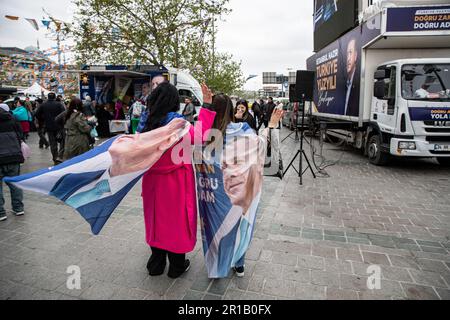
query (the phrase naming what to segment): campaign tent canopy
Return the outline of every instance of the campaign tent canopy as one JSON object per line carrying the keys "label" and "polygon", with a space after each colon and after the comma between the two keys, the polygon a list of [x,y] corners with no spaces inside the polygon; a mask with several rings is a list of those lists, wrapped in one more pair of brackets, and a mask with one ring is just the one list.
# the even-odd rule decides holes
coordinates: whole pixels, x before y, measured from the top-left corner
{"label": "campaign tent canopy", "polygon": [[47,94],[51,92],[50,91],[42,87],[36,82],[32,85],[32,86],[24,90],[19,92],[25,95],[28,95],[41,96],[41,95],[43,91],[44,95],[49,95]]}

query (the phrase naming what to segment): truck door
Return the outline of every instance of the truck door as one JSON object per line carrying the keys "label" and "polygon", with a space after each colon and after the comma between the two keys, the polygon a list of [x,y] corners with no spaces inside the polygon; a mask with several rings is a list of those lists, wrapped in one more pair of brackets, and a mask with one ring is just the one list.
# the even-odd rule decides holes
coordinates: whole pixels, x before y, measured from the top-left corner
{"label": "truck door", "polygon": [[393,134],[395,133],[396,124],[397,120],[397,86],[396,88],[397,80],[397,68],[394,64],[393,66],[388,66],[380,67],[385,69],[387,77],[383,79],[378,79],[377,83],[380,87],[383,82],[384,94],[373,97],[372,108],[372,120],[377,122],[379,127],[383,132],[387,132]]}

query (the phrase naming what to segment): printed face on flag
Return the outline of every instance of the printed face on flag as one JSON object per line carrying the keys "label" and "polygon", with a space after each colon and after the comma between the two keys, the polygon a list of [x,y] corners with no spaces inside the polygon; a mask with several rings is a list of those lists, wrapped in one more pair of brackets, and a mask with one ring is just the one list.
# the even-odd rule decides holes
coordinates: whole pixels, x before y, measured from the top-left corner
{"label": "printed face on flag", "polygon": [[186,134],[189,129],[189,123],[182,119],[175,119],[168,125],[152,131],[141,134],[131,135],[125,135],[117,139],[111,146],[109,150],[112,159],[111,176],[118,176],[147,169],[157,162],[164,152],[169,149],[181,138]]}
{"label": "printed face on flag", "polygon": [[224,184],[224,188],[233,205],[242,207],[244,215],[246,214],[253,201],[256,196],[262,189],[263,175],[263,164],[261,161],[263,158],[261,153],[264,149],[260,146],[258,137],[254,136],[235,137],[234,143],[227,143],[224,150],[222,166]]}

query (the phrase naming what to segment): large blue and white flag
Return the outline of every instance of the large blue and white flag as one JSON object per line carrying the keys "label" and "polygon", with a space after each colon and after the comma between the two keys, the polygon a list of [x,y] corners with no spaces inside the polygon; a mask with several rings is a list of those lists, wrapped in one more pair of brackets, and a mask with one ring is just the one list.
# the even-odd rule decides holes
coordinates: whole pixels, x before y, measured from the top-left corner
{"label": "large blue and white flag", "polygon": [[[206,266],[209,278],[226,278],[233,267],[239,267],[244,265],[245,254],[250,244],[256,219],[257,212],[262,190],[263,173],[265,157],[266,141],[263,137],[257,136],[246,123],[232,124],[227,127],[225,143],[222,148],[223,152],[216,153],[211,151],[209,147],[205,147],[202,153],[201,164],[196,164],[196,170],[198,201],[201,224],[203,248]],[[196,163],[199,162],[196,156]]]}
{"label": "large blue and white flag", "polygon": [[59,165],[16,177],[3,179],[22,189],[36,192],[56,197],[80,213],[86,221],[90,224],[93,234],[98,235],[113,212],[129,192],[153,164],[157,162],[164,152],[180,140],[189,131],[189,123],[184,120],[175,119],[166,126],[150,132],[136,135],[124,135],[113,138],[88,152]]}

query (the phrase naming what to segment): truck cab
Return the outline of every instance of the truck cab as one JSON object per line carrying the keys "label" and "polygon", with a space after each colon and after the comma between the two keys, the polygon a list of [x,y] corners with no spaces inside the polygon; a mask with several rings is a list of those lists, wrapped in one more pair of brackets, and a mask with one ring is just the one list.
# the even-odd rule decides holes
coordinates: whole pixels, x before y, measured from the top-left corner
{"label": "truck cab", "polygon": [[371,124],[379,133],[372,136],[369,140],[367,150],[370,161],[375,164],[384,164],[390,156],[405,157],[436,157],[441,164],[449,165],[450,157],[450,59],[404,59],[387,62],[379,65],[375,71],[371,112]]}

